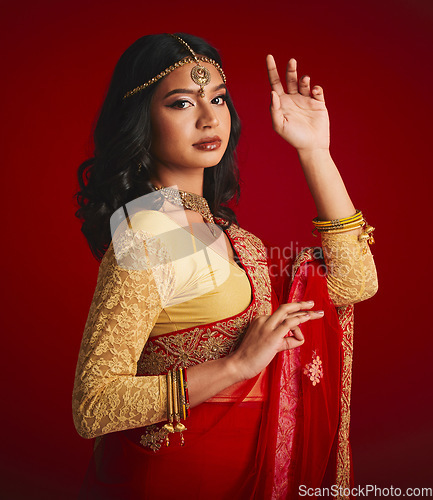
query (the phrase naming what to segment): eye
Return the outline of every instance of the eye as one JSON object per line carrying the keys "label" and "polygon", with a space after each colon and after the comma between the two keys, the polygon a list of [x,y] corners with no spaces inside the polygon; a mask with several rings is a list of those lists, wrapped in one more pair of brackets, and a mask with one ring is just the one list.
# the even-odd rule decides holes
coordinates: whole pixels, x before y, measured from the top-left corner
{"label": "eye", "polygon": [[220,105],[224,105],[224,104],[227,100],[227,95],[225,94],[217,96],[213,99],[212,99],[211,103],[213,104]]}
{"label": "eye", "polygon": [[189,101],[184,99],[180,99],[169,105],[169,107],[177,109],[185,109],[194,105]]}

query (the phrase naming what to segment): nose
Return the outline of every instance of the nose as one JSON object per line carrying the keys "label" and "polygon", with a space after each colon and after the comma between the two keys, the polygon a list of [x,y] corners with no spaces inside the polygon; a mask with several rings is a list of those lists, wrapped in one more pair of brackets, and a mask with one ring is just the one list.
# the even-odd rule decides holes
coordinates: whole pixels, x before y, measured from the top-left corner
{"label": "nose", "polygon": [[205,102],[201,102],[199,106],[198,105],[199,111],[199,115],[197,121],[197,128],[213,128],[219,125],[218,117],[216,111],[214,107],[211,103]]}

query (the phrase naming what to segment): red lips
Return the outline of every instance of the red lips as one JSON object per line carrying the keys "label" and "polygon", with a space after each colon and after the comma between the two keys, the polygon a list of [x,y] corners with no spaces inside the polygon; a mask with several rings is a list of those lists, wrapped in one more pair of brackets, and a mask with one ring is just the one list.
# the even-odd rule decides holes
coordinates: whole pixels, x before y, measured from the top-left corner
{"label": "red lips", "polygon": [[195,148],[200,150],[207,151],[211,151],[217,149],[221,146],[221,138],[218,136],[215,136],[211,137],[206,137],[201,140],[193,145]]}

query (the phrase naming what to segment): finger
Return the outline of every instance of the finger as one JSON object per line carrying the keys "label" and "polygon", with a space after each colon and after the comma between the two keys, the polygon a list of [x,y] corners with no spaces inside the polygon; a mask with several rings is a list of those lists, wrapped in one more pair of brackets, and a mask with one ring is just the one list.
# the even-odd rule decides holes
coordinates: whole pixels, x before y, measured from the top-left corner
{"label": "finger", "polygon": [[292,336],[296,339],[300,341],[304,341],[304,336],[299,326],[297,326],[293,328],[289,333],[293,334],[287,336]]}
{"label": "finger", "polygon": [[308,75],[304,75],[304,76],[300,78],[299,85],[299,93],[304,96],[309,97],[310,97],[310,78]]}
{"label": "finger", "polygon": [[281,107],[281,102],[279,97],[276,91],[271,91],[271,115],[277,114],[280,111]]}
{"label": "finger", "polygon": [[287,66],[286,75],[287,90],[288,94],[298,94],[297,67],[297,61],[292,57],[288,62]]}
{"label": "finger", "polygon": [[312,91],[312,95],[316,100],[324,102],[324,92],[322,87],[317,85],[313,87]]}
{"label": "finger", "polygon": [[267,66],[269,80],[272,90],[276,92],[278,96],[284,95],[284,89],[279,76],[276,65],[275,61],[272,55],[268,54],[266,58],[266,62]]}
{"label": "finger", "polygon": [[284,337],[281,347],[280,346],[279,351],[281,351],[290,350],[300,346],[306,341],[303,339],[301,340],[294,337],[295,336]]}
{"label": "finger", "polygon": [[271,104],[270,108],[272,124],[274,130],[278,130],[284,118],[281,109],[281,104],[280,99],[278,95],[275,91],[271,91]]}
{"label": "finger", "polygon": [[272,330],[276,328],[288,315],[292,313],[296,313],[306,309],[310,309],[315,306],[313,301],[302,301],[300,302],[293,302],[280,305],[277,309],[266,321],[267,326]]}
{"label": "finger", "polygon": [[279,326],[274,329],[275,334],[284,337],[290,331],[292,331],[301,324],[311,320],[319,319],[323,317],[325,313],[322,311],[310,311],[303,315],[292,316],[285,319],[281,322]]}

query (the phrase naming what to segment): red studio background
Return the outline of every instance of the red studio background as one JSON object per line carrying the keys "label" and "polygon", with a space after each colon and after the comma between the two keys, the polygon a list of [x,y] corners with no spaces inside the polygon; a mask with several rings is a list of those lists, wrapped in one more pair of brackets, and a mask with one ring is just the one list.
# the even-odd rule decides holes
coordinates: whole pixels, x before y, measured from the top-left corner
{"label": "red studio background", "polygon": [[1,152],[4,218],[3,251],[2,378],[2,475],[0,490],[3,498],[75,498],[93,445],[76,434],[71,417],[71,396],[76,360],[98,269],[74,216],[77,166],[92,153],[90,133],[117,58],[131,43],[146,33],[185,31],[204,37],[221,51],[230,89],[244,126],[239,155],[243,194],[237,211],[241,226],[278,245],[317,245],[311,234],[311,219],[316,215],[294,151],[272,132],[268,109],[270,99],[265,64],[266,53],[273,53],[282,74],[289,57],[297,57],[301,74],[307,73],[324,88],[331,119],[331,151],[355,204],[377,229],[374,252],[381,284],[377,296],[355,308],[356,319],[351,432],[356,484],[401,487],[433,486],[432,365],[433,361],[431,271],[432,227],[431,198],[433,5],[431,1],[412,0],[376,1],[280,1],[264,3],[218,1],[214,2],[74,1],[2,2]]}

